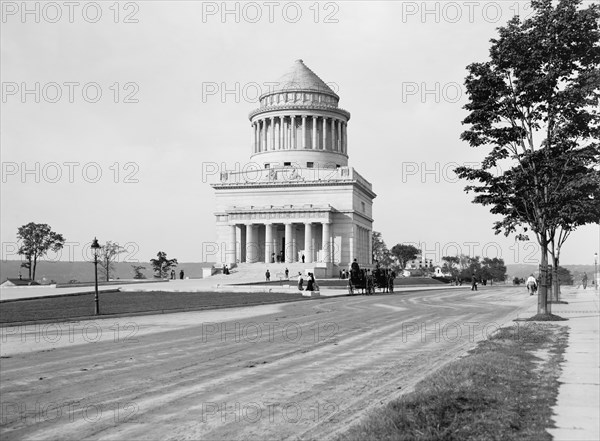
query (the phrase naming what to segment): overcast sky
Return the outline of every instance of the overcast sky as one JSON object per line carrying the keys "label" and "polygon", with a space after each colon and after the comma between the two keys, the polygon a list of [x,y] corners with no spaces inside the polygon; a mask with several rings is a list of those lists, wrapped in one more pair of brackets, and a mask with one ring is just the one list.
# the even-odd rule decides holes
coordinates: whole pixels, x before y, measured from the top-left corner
{"label": "overcast sky", "polygon": [[[388,247],[400,242],[418,243],[435,262],[444,254],[466,254],[505,258],[506,263],[538,263],[537,245],[492,234],[493,217],[484,206],[474,205],[452,171],[455,165],[480,162],[486,150],[475,150],[459,140],[466,99],[462,85],[468,63],[485,60],[494,31],[516,13],[529,14],[528,2],[285,2],[229,3],[211,2],[112,2],[27,3],[28,13],[19,2],[2,2],[1,57],[2,102],[1,123],[2,188],[1,193],[2,259],[16,259],[16,228],[29,222],[47,223],[68,240],[61,260],[84,260],[93,236],[127,245],[128,253],[122,259],[146,261],[161,250],[181,261],[212,260],[202,251],[215,240],[214,193],[210,185],[216,168],[241,169],[249,161],[251,132],[248,113],[257,107],[258,88],[268,91],[266,83],[277,80],[299,58],[340,95],[340,106],[352,113],[348,128],[349,164],[372,183],[377,196],[374,202],[374,230],[382,232]],[[563,264],[592,264],[600,240],[598,224],[574,232],[561,253]]]}

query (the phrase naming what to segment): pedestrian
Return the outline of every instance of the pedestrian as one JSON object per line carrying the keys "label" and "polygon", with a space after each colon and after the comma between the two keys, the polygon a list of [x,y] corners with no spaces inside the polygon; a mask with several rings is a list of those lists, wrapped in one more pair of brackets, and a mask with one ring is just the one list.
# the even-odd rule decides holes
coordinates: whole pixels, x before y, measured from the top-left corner
{"label": "pedestrian", "polygon": [[230,273],[230,269],[229,271],[228,265],[225,265],[225,275],[229,275]]}
{"label": "pedestrian", "polygon": [[267,283],[268,282],[270,281],[270,272],[267,268],[265,275]]}
{"label": "pedestrian", "polygon": [[303,291],[303,283],[304,281],[301,272],[299,272],[298,275],[298,280],[297,278],[298,284],[298,289],[301,291]]}
{"label": "pedestrian", "polygon": [[287,267],[286,266],[285,273],[285,277],[288,281],[289,279],[289,271]]}
{"label": "pedestrian", "polygon": [[472,280],[471,291],[477,291],[477,280],[475,274],[472,275]]}
{"label": "pedestrian", "polygon": [[301,259],[302,259],[302,263],[305,263],[305,256],[306,255],[302,254]]}
{"label": "pedestrian", "polygon": [[182,270],[181,269],[179,275],[181,280],[185,279],[184,278],[184,271]]}
{"label": "pedestrian", "polygon": [[533,296],[537,290],[537,281],[532,273],[528,278],[526,282],[526,286],[528,291],[531,296]]}
{"label": "pedestrian", "polygon": [[314,284],[313,280],[312,273],[308,272],[308,277],[306,289],[308,291],[313,291],[314,289]]}
{"label": "pedestrian", "polygon": [[275,253],[272,253],[271,256],[271,263],[275,263]]}
{"label": "pedestrian", "polygon": [[584,273],[583,278],[582,276],[582,281],[583,289],[585,289],[587,288],[587,284],[588,280],[587,273]]}
{"label": "pedestrian", "polygon": [[312,284],[313,291],[318,291],[319,289],[318,284],[317,284],[313,273],[310,273],[310,280]]}
{"label": "pedestrian", "polygon": [[174,269],[172,269],[170,275],[171,275],[171,279],[176,279],[176,274]]}

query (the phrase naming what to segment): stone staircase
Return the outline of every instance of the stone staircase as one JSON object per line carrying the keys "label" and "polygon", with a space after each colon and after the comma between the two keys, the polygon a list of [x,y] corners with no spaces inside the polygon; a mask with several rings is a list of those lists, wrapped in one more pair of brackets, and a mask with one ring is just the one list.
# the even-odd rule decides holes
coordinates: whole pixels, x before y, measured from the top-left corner
{"label": "stone staircase", "polygon": [[289,279],[295,281],[299,271],[304,275],[308,272],[314,272],[315,263],[299,263],[241,263],[231,270],[229,275],[220,274],[220,272],[210,277],[213,280],[222,280],[229,283],[256,282],[260,282],[265,281],[265,274],[268,268],[271,274],[270,281],[285,280],[285,268],[289,270]]}

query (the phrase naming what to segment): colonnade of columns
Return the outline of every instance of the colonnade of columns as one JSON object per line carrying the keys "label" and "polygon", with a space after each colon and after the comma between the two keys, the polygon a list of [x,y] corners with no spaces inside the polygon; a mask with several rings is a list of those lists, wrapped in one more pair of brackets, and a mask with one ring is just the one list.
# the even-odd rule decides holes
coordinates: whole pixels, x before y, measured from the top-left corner
{"label": "colonnade of columns", "polygon": [[[261,257],[261,251],[265,250],[262,259],[265,263],[279,262],[292,263],[298,261],[299,246],[296,235],[296,225],[301,223],[287,222],[285,226],[284,239],[284,250],[278,251],[278,241],[274,229],[277,224],[269,223],[264,224],[250,223],[238,225],[229,225],[230,231],[227,247],[227,260],[228,264],[239,262],[257,263]],[[322,251],[319,261],[327,263],[331,262],[332,248],[331,224],[326,222],[304,222],[304,247],[303,252],[305,259],[305,263],[312,263],[317,261],[318,251]],[[259,228],[262,224],[265,227],[264,243],[259,242]],[[321,242],[320,247],[315,242],[320,224]],[[241,233],[238,238],[237,230],[239,226]],[[245,240],[241,237],[245,235]]]}
{"label": "colonnade of columns", "polygon": [[267,116],[256,120],[252,123],[253,137],[253,153],[277,150],[308,149],[326,150],[347,153],[347,122],[339,118],[324,116],[298,115],[290,116]]}

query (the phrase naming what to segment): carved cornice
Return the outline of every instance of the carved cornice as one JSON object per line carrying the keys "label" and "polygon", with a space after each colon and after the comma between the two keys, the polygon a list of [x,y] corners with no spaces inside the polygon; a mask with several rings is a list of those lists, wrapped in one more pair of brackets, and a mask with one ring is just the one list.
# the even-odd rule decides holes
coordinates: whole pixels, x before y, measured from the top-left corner
{"label": "carved cornice", "polygon": [[249,113],[249,119],[251,119],[255,116],[264,113],[275,112],[287,110],[295,110],[308,111],[312,110],[319,111],[327,111],[340,114],[345,117],[349,121],[351,114],[347,110],[337,107],[330,106],[326,105],[312,104],[291,104],[289,105],[278,105],[263,107],[255,110]]}

